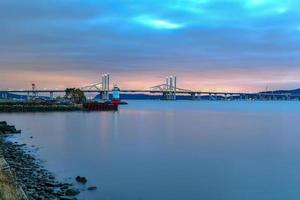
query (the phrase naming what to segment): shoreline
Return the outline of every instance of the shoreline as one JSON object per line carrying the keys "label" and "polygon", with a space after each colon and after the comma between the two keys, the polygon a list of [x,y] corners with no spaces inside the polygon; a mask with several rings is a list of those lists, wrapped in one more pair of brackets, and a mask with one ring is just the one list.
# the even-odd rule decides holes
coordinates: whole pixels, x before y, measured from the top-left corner
{"label": "shoreline", "polygon": [[66,104],[61,104],[50,101],[37,102],[33,101],[11,101],[1,102],[0,100],[0,113],[12,113],[33,112],[69,112],[80,111],[84,112],[95,111],[117,111],[118,109],[118,104],[116,104],[109,102],[87,102],[79,104],[72,103]]}
{"label": "shoreline", "polygon": [[49,104],[43,103],[45,104],[40,103],[24,102],[11,102],[3,103],[4,102],[0,103],[0,113],[7,113],[18,112],[16,113],[25,112],[53,112],[58,111],[63,112],[80,111],[84,111],[84,109],[81,105],[75,104],[66,104],[68,105],[60,104]]}
{"label": "shoreline", "polygon": [[26,152],[26,144],[19,144],[16,142],[12,142],[8,140],[12,133],[2,133],[0,135],[0,160],[2,164],[0,171],[0,199],[6,200],[13,199],[19,200],[20,199],[39,199],[44,200],[49,199],[76,200],[76,196],[81,192],[70,183],[58,181],[53,173],[44,168],[40,160],[37,159],[32,155]]}

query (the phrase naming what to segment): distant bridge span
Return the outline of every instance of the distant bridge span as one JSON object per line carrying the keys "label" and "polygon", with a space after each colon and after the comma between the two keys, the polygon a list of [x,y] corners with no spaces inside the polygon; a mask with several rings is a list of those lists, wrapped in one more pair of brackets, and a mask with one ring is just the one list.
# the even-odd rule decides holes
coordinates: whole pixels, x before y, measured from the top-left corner
{"label": "distant bridge span", "polygon": [[[176,94],[191,95],[193,99],[198,99],[205,95],[209,97],[209,99],[214,99],[221,96],[227,99],[234,97],[238,97],[241,99],[258,99],[262,100],[267,99],[284,99],[288,100],[291,99],[295,99],[300,100],[300,95],[297,95],[289,93],[283,93],[261,92],[257,93],[237,92],[224,92],[202,91],[198,91],[186,89],[182,89],[177,87],[177,81],[176,76],[170,76],[165,78],[165,83],[151,87],[150,89],[144,89],[140,90],[134,89],[126,89],[119,91],[122,93],[140,93],[159,94],[163,95],[164,99],[171,100],[176,100]],[[0,99],[5,99],[9,97],[8,93],[21,94],[25,94],[28,98],[36,96],[40,93],[49,93],[51,100],[54,96],[54,93],[63,93],[66,91],[63,89],[36,89],[34,84],[32,84],[32,89],[19,90],[11,89],[0,89]],[[112,91],[109,89],[110,83],[110,74],[103,74],[100,83],[96,83],[80,88],[84,93],[97,93],[101,94],[102,98],[106,100],[109,99],[109,94]]]}
{"label": "distant bridge span", "polygon": [[[257,93],[249,93],[229,92],[217,92],[199,91],[176,91],[177,94],[196,94],[219,95],[244,95],[259,94]],[[157,90],[146,90],[127,89],[123,89],[125,90],[120,90],[121,93],[161,93],[165,91]],[[34,92],[41,93],[63,93],[66,91],[62,89],[39,89],[34,91]],[[0,89],[0,93],[8,92],[11,93],[32,93],[32,90],[11,90],[7,89],[7,90]],[[93,89],[91,90],[81,90],[85,93],[98,93],[105,92],[105,90],[99,90]]]}
{"label": "distant bridge span", "polygon": [[[292,98],[292,97],[300,99],[300,95],[295,95],[288,93],[253,93],[231,92],[218,92],[198,91],[176,91],[176,94],[180,94],[187,95],[196,96],[207,95],[212,97],[221,96],[227,97],[234,96],[243,96],[247,98],[249,98],[246,96],[253,96],[274,97],[281,97]],[[129,89],[125,89],[120,91],[120,93],[141,93],[158,94],[162,94],[168,91],[156,90],[143,90]],[[54,93],[63,93],[66,91],[62,89],[40,89],[34,91],[36,93],[49,93],[51,98],[52,97]],[[0,90],[0,93],[3,94],[7,93],[20,94],[30,95],[33,91],[32,90]],[[88,89],[86,90],[81,90],[85,93],[101,93],[107,92],[104,90]]]}

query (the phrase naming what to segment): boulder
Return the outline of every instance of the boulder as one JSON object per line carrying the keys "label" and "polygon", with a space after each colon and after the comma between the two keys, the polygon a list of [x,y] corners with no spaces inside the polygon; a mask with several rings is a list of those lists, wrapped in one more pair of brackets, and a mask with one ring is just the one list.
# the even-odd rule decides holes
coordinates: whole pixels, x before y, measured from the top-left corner
{"label": "boulder", "polygon": [[87,180],[85,177],[78,176],[74,179],[78,182],[84,184],[88,181]]}
{"label": "boulder", "polygon": [[76,200],[76,198],[74,197],[64,196],[60,196],[59,199],[62,200]]}
{"label": "boulder", "polygon": [[8,134],[17,133],[21,133],[21,130],[16,130],[15,126],[6,125],[8,124],[4,121],[1,121],[0,124],[0,133],[3,134]]}
{"label": "boulder", "polygon": [[86,189],[91,191],[93,190],[96,190],[98,188],[95,186],[91,186]]}
{"label": "boulder", "polygon": [[66,190],[65,195],[68,196],[74,196],[79,194],[81,192],[77,189],[70,188]]}
{"label": "boulder", "polygon": [[0,121],[0,126],[7,126],[7,122],[5,121]]}

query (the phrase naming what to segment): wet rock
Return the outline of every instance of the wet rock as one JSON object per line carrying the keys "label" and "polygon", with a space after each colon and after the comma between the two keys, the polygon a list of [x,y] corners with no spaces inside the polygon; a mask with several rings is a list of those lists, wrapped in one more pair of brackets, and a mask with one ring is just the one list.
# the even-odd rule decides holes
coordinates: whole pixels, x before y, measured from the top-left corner
{"label": "wet rock", "polygon": [[95,186],[91,186],[86,189],[91,191],[93,190],[96,190],[98,188]]}
{"label": "wet rock", "polygon": [[49,175],[49,179],[55,180],[54,179],[56,178],[52,175]]}
{"label": "wet rock", "polygon": [[67,189],[65,193],[67,197],[68,196],[75,196],[79,194],[80,192],[78,189],[70,188],[68,189]]}
{"label": "wet rock", "polygon": [[0,121],[0,133],[3,134],[8,134],[21,133],[21,130],[16,130],[15,126],[12,126],[8,125],[6,121]]}
{"label": "wet rock", "polygon": [[55,187],[59,186],[57,183],[53,182],[45,182],[44,185],[50,187]]}
{"label": "wet rock", "polygon": [[64,196],[60,196],[59,199],[62,200],[76,200],[76,198],[74,197]]}
{"label": "wet rock", "polygon": [[74,179],[78,182],[84,184],[88,181],[87,180],[85,177],[78,176]]}

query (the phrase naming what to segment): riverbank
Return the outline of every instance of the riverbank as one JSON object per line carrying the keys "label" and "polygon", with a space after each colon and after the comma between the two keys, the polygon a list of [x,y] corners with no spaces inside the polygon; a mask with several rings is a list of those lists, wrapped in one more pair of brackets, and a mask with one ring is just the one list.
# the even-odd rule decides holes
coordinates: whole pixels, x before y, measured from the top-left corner
{"label": "riverbank", "polygon": [[15,183],[15,182],[14,178],[10,172],[10,170],[6,170],[2,169],[0,171],[0,199],[3,200],[26,200],[27,198],[27,197],[23,195],[23,194],[19,188]]}
{"label": "riverbank", "polygon": [[51,102],[42,102],[24,101],[2,101],[4,102],[0,102],[0,112],[42,112],[61,111],[82,111],[85,109],[79,104],[59,104]]}
{"label": "riverbank", "polygon": [[8,140],[9,134],[8,132],[0,134],[0,160],[4,163],[1,168],[0,173],[0,199],[8,200],[15,199],[17,200],[22,199],[58,199],[65,200],[76,199],[75,196],[81,192],[69,183],[63,183],[57,180],[53,174],[44,168],[41,164],[40,160],[35,159],[31,154],[27,153],[28,149],[26,148],[26,144],[22,144],[14,143]]}
{"label": "riverbank", "polygon": [[61,112],[82,111],[117,111],[118,109],[118,104],[116,104],[109,102],[86,102],[81,104],[69,103],[62,104],[54,101],[0,101],[0,113],[21,112]]}

